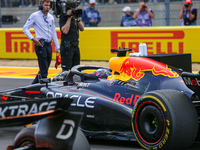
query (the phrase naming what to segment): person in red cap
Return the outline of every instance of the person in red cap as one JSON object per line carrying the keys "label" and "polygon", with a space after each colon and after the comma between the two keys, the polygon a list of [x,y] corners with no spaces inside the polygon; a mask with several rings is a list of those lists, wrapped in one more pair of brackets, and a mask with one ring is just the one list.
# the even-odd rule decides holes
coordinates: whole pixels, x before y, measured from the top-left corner
{"label": "person in red cap", "polygon": [[182,5],[182,8],[179,14],[179,18],[182,19],[181,24],[182,26],[187,25],[198,25],[197,22],[197,9],[192,7],[192,0],[185,0],[185,4]]}

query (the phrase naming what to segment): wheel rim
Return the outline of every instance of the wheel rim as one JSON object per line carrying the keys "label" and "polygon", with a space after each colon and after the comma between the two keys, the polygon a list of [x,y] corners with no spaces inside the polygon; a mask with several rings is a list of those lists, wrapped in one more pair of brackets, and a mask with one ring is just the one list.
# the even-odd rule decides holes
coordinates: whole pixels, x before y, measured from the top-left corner
{"label": "wheel rim", "polygon": [[35,147],[35,143],[32,141],[27,140],[27,141],[22,142],[19,147],[25,147],[26,146],[31,147]]}
{"label": "wheel rim", "polygon": [[152,102],[144,102],[137,110],[135,116],[135,127],[137,134],[141,140],[145,143],[149,145],[153,145],[159,143],[159,141],[163,138],[165,130],[165,121],[164,116],[159,106],[156,104]]}

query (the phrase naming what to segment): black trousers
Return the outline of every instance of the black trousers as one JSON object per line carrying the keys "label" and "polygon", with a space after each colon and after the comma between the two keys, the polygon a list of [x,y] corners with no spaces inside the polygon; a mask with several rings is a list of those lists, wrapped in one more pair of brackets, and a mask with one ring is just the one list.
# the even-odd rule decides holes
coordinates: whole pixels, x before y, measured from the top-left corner
{"label": "black trousers", "polygon": [[61,43],[60,49],[61,53],[61,57],[62,69],[65,70],[70,70],[73,66],[81,64],[80,63],[80,53],[78,45],[78,42],[73,42],[65,41]]}
{"label": "black trousers", "polygon": [[39,71],[32,83],[32,84],[39,83],[39,79],[43,78],[47,78],[48,72],[49,67],[52,59],[52,48],[51,43],[47,43],[45,42],[43,47],[40,47],[35,45],[35,51],[38,59]]}

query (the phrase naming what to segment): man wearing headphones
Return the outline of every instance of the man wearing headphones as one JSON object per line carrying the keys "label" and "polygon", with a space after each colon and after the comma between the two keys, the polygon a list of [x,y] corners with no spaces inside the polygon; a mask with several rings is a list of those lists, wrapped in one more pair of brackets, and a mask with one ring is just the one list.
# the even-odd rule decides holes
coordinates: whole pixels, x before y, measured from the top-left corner
{"label": "man wearing headphones", "polygon": [[82,22],[80,21],[79,17],[73,14],[73,11],[75,11],[77,6],[75,3],[65,14],[63,13],[61,14],[59,22],[60,26],[61,33],[61,47],[60,45],[61,59],[62,69],[63,71],[67,71],[71,69],[73,66],[78,65],[80,64],[80,60],[79,41],[79,30],[82,31],[84,30],[84,26]]}
{"label": "man wearing headphones", "polygon": [[[33,84],[38,83],[40,78],[47,78],[48,73],[48,69],[50,65],[52,57],[52,47],[51,45],[52,39],[56,48],[56,52],[59,53],[60,49],[59,44],[59,42],[57,38],[57,35],[55,27],[54,17],[49,13],[48,13],[50,9],[50,0],[41,0],[41,4],[39,7],[39,11],[32,13],[23,27],[23,31],[29,39],[33,41],[35,45],[35,51],[38,59],[39,69],[40,69],[36,77],[32,83]],[[33,29],[34,28],[36,36],[34,37],[29,30],[33,25]]]}

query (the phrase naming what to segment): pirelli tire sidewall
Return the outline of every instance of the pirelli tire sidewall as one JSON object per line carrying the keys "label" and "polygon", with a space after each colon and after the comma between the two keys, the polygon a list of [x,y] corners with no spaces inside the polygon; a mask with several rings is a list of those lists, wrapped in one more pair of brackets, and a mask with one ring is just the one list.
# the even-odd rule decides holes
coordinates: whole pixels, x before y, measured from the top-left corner
{"label": "pirelli tire sidewall", "polygon": [[156,91],[148,92],[141,97],[137,102],[134,107],[132,115],[132,128],[136,139],[141,146],[146,149],[175,150],[179,149],[180,150],[184,149],[189,147],[195,139],[198,129],[198,117],[197,112],[194,106],[189,98],[183,93],[179,91],[173,90],[158,90]]}

